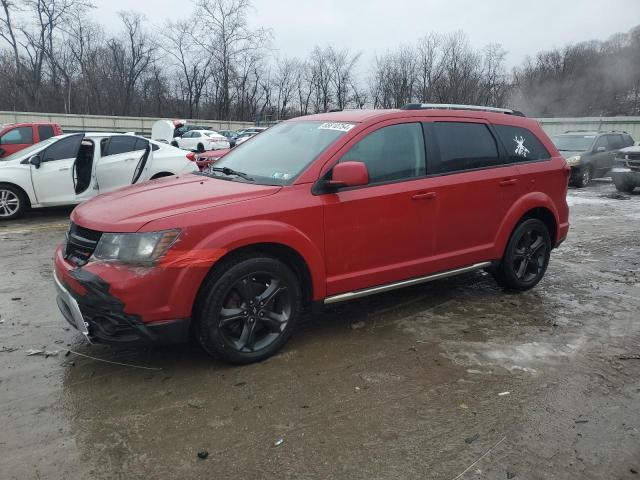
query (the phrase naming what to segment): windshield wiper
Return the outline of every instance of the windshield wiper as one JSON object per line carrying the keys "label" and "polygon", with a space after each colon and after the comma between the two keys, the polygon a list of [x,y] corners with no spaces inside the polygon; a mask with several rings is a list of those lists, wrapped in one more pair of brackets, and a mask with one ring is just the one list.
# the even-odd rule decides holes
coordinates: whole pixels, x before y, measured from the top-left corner
{"label": "windshield wiper", "polygon": [[228,176],[233,175],[238,176],[248,181],[254,182],[255,180],[247,174],[243,172],[236,171],[228,167],[210,167],[209,170],[212,171],[220,172]]}

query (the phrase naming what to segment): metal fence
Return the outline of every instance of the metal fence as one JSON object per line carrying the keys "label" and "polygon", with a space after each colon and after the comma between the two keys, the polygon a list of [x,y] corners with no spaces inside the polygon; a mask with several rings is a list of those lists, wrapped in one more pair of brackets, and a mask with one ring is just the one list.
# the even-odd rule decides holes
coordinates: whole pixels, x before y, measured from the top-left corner
{"label": "metal fence", "polygon": [[640,141],[640,117],[583,117],[581,118],[544,118],[538,119],[542,127],[548,135],[552,135],[572,130],[593,130],[597,131],[602,130],[611,131],[609,130],[624,131],[630,134],[636,142]]}
{"label": "metal fence", "polygon": [[[116,132],[120,133],[133,132],[144,135],[150,135],[152,124],[160,118],[109,116],[66,114],[56,114],[25,112],[14,112],[0,111],[0,124],[27,122],[50,122],[60,124],[65,132]],[[236,130],[251,127],[254,123],[246,122],[233,122],[210,120],[187,120],[187,123],[206,126],[216,130]]]}
{"label": "metal fence", "polygon": [[[65,131],[70,132],[82,131],[121,132],[135,132],[145,135],[149,135],[153,124],[159,118],[85,115],[67,114],[56,114],[0,111],[0,124],[22,122],[52,122],[60,124]],[[585,117],[581,118],[544,118],[538,119],[545,131],[550,135],[561,133],[570,130],[621,130],[630,133],[636,142],[640,141],[640,117]],[[253,126],[251,122],[233,122],[210,120],[187,120],[188,123],[207,126],[215,130],[236,130]]]}

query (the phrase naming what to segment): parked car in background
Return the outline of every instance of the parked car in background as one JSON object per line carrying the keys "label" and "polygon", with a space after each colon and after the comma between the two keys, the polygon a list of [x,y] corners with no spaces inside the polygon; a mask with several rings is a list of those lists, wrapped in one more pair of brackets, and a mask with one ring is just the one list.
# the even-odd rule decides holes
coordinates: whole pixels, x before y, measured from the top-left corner
{"label": "parked car in background", "polygon": [[218,160],[231,151],[230,149],[222,149],[220,150],[215,150],[207,151],[200,153],[196,154],[195,159],[196,163],[198,167],[201,171],[208,171],[210,167],[214,165]]}
{"label": "parked car in background", "polygon": [[267,130],[268,127],[250,127],[239,131],[240,134],[247,133],[260,133],[266,130]]}
{"label": "parked car in background", "polygon": [[636,187],[640,187],[640,146],[631,146],[622,149],[617,153],[614,165],[611,172],[611,176],[617,190],[626,193],[631,193]]}
{"label": "parked car in background", "polygon": [[70,134],[53,137],[0,160],[0,221],[16,218],[30,208],[76,204],[102,193],[147,180],[184,173],[198,171],[194,156],[174,147],[137,136],[105,133],[89,133],[85,134]]}
{"label": "parked car in background", "polygon": [[121,344],[187,341],[192,334],[206,351],[238,365],[262,360],[276,353],[291,337],[302,311],[481,269],[491,271],[499,284],[516,292],[531,289],[544,277],[552,250],[566,239],[569,227],[566,195],[570,169],[537,122],[510,110],[468,106],[410,105],[398,110],[356,110],[313,115],[282,122],[223,156],[208,172],[131,187],[90,200],[73,211],[68,238],[55,252],[55,281],[60,309],[67,321],[92,341]]}
{"label": "parked car in background", "polygon": [[229,130],[217,130],[218,133],[226,137],[228,140],[230,144],[230,148],[234,147],[236,143],[236,139],[239,134],[237,132]]}
{"label": "parked car in background", "polygon": [[30,146],[57,135],[61,135],[63,131],[60,125],[55,123],[15,123],[0,126],[0,158],[4,158]]}
{"label": "parked car in background", "polygon": [[176,137],[175,140],[176,146],[182,149],[187,150],[201,152],[211,150],[230,149],[230,144],[227,138],[217,132],[208,130],[191,130],[180,137]]}
{"label": "parked car in background", "polygon": [[236,139],[235,145],[237,146],[243,143],[253,136],[257,135],[257,132],[245,132],[240,134],[239,134]]}
{"label": "parked car in background", "polygon": [[151,139],[154,140],[171,144],[176,147],[177,145],[174,139],[180,137],[193,130],[212,130],[208,126],[188,124],[183,120],[158,120],[152,125]]}
{"label": "parked car in background", "polygon": [[607,176],[611,170],[618,150],[633,145],[634,141],[628,133],[613,131],[609,132],[595,131],[568,131],[563,134],[553,136],[552,140],[556,147],[565,158],[572,171],[570,183],[578,187],[586,187],[592,179]]}

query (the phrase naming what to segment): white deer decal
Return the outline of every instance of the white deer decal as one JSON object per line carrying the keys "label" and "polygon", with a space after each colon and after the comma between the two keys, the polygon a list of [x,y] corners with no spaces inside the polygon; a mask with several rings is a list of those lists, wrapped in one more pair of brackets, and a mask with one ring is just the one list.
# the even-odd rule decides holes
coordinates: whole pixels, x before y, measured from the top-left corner
{"label": "white deer decal", "polygon": [[526,158],[527,156],[530,152],[524,145],[524,141],[525,141],[524,137],[520,136],[518,139],[517,135],[514,139],[517,145],[515,150],[515,154],[522,157]]}

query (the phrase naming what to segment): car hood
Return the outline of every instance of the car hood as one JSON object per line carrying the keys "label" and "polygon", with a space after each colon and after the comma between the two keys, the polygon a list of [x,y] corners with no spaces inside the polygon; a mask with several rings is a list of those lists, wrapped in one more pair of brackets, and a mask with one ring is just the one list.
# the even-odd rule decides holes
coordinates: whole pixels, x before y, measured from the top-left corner
{"label": "car hood", "polygon": [[136,232],[148,222],[173,215],[264,197],[278,192],[282,187],[238,182],[210,178],[203,175],[187,174],[177,177],[167,177],[127,187],[108,193],[100,195],[78,206],[71,215],[72,221],[83,227],[104,232]]}
{"label": "car hood", "polygon": [[622,153],[640,153],[640,146],[628,146],[630,147],[626,147],[619,150]]}

